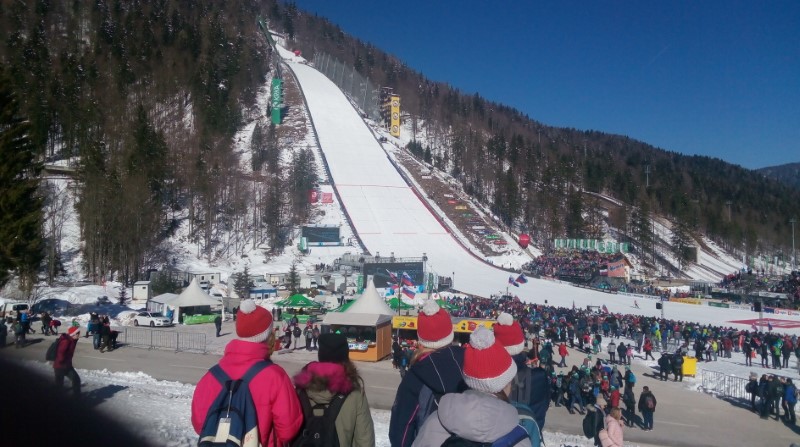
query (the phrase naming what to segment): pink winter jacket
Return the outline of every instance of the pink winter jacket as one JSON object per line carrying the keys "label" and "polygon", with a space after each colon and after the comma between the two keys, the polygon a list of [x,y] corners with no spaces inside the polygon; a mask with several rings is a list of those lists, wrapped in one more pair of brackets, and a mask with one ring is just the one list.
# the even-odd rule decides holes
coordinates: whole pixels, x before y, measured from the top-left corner
{"label": "pink winter jacket", "polygon": [[[274,446],[273,438],[277,435],[277,445],[283,445],[293,439],[303,424],[302,410],[291,380],[283,369],[277,365],[272,365],[260,372],[250,383],[251,392],[256,407],[261,445],[266,446]],[[268,346],[264,343],[256,343],[239,340],[233,340],[226,346],[224,354],[219,363],[223,370],[234,380],[241,378],[255,362],[268,358]],[[208,410],[222,388],[211,373],[207,372],[197,384],[192,401],[192,424],[198,435],[202,430]]]}
{"label": "pink winter jacket", "polygon": [[598,435],[602,447],[623,447],[623,428],[619,421],[618,421],[610,415],[605,418],[606,429],[600,431]]}

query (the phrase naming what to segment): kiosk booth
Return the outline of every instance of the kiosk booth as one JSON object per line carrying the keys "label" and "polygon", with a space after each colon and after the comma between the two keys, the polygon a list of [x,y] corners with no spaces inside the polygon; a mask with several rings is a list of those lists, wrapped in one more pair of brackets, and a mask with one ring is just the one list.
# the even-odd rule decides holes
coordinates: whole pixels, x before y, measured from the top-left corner
{"label": "kiosk booth", "polygon": [[343,312],[328,312],[322,320],[322,333],[337,332],[347,336],[350,349],[349,356],[352,361],[379,361],[391,355],[392,335],[392,316],[394,312],[380,297],[372,281],[370,281],[362,296],[357,299]]}

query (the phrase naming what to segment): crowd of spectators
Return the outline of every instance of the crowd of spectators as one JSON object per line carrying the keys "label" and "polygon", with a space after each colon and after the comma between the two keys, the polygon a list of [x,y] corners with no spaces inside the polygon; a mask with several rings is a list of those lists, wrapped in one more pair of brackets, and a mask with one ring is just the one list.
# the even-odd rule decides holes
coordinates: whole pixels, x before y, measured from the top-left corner
{"label": "crowd of spectators", "polygon": [[741,271],[727,275],[718,283],[719,287],[732,291],[738,291],[745,290],[749,293],[761,291],[776,293],[785,293],[794,304],[800,303],[800,271],[793,271],[787,275],[769,275],[762,271],[757,271],[750,270],[746,271]]}
{"label": "crowd of spectators", "polygon": [[622,254],[607,254],[594,251],[574,250],[559,249],[551,253],[542,255],[523,266],[523,270],[539,276],[548,276],[570,281],[588,282],[600,274],[602,269],[606,269],[609,263],[619,260]]}

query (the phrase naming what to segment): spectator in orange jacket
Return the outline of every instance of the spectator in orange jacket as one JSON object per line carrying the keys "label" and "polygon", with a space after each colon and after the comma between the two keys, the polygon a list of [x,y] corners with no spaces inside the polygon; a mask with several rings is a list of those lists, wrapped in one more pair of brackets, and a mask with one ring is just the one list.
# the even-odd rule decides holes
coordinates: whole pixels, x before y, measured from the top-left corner
{"label": "spectator in orange jacket", "polygon": [[[262,446],[283,445],[293,440],[303,422],[303,414],[292,381],[284,370],[279,365],[271,365],[256,375],[250,383],[250,390],[257,412],[260,442]],[[240,379],[256,362],[269,358],[275,346],[275,339],[272,314],[264,308],[256,305],[253,300],[245,300],[240,305],[236,319],[236,331],[238,338],[228,343],[219,365],[232,380]],[[192,404],[192,424],[198,435],[202,430],[210,407],[221,390],[221,386],[211,373],[206,373],[197,385],[194,394]]]}

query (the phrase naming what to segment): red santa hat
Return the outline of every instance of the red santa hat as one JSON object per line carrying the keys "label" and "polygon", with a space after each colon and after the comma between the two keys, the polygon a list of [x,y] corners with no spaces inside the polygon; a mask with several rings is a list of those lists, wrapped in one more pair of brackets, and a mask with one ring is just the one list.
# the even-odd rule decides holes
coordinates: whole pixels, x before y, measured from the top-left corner
{"label": "red santa hat", "polygon": [[236,324],[236,331],[239,338],[245,341],[260,343],[265,341],[273,331],[273,318],[271,312],[264,308],[255,304],[253,300],[248,299],[241,302],[237,313]]}
{"label": "red santa hat", "polygon": [[500,343],[496,342],[494,332],[480,325],[471,335],[469,344],[465,346],[463,372],[463,376],[466,384],[472,389],[489,393],[496,393],[504,389],[513,379],[517,372],[517,367],[511,356]]}
{"label": "red santa hat", "polygon": [[67,331],[68,335],[71,336],[77,335],[80,336],[81,330],[80,332],[80,328],[76,326],[71,326]]}
{"label": "red santa hat", "polygon": [[519,323],[514,320],[513,316],[505,312],[501,312],[497,319],[497,323],[493,327],[495,337],[498,342],[503,345],[510,355],[515,355],[523,351],[525,341],[523,332]]}
{"label": "red santa hat", "polygon": [[451,344],[454,338],[453,325],[449,314],[443,309],[433,300],[427,300],[418,316],[418,327],[417,334],[419,342],[423,347],[437,349]]}

